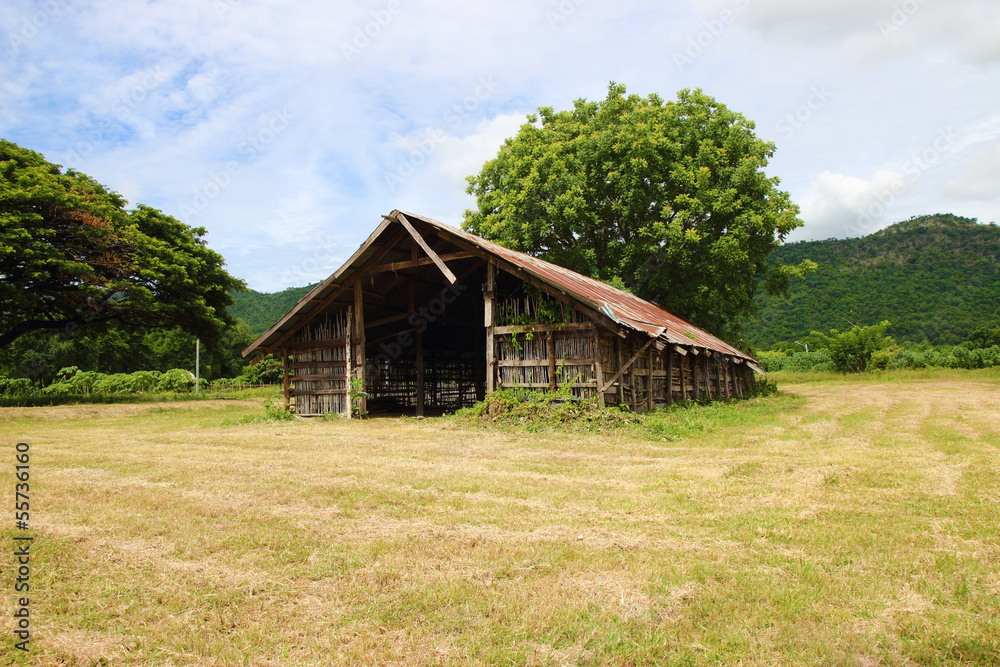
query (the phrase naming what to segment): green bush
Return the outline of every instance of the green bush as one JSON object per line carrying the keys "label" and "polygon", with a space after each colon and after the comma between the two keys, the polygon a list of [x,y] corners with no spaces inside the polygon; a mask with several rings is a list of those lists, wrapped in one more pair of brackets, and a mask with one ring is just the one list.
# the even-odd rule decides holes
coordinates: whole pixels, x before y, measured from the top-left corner
{"label": "green bush", "polygon": [[0,377],[0,395],[5,396],[18,396],[31,394],[34,388],[33,382],[29,379],[25,378],[16,378]]}
{"label": "green bush", "polygon": [[195,381],[193,374],[186,370],[180,369],[170,369],[161,375],[158,380],[157,387],[157,391],[168,392],[187,392],[193,389]]}
{"label": "green bush", "polygon": [[243,368],[237,379],[243,382],[251,384],[274,384],[283,382],[283,369],[282,360],[277,358],[272,355],[267,355],[253,365],[248,365]]}
{"label": "green bush", "polygon": [[800,351],[791,353],[779,352],[768,352],[759,354],[758,359],[761,363],[761,368],[766,372],[806,372],[829,371],[834,369],[831,357],[828,351],[824,349],[808,352]]}
{"label": "green bush", "polygon": [[835,370],[842,372],[863,372],[868,370],[874,355],[876,364],[887,365],[890,353],[898,348],[894,340],[885,333],[890,324],[887,320],[878,324],[866,327],[856,325],[846,332],[831,330],[829,335],[813,332],[812,336],[820,338],[829,354]]}

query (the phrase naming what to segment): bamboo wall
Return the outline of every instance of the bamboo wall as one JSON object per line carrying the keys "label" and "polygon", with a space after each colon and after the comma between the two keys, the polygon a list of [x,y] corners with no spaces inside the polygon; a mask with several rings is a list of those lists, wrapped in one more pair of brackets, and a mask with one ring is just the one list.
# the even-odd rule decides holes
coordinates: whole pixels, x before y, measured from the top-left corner
{"label": "bamboo wall", "polygon": [[[530,321],[542,308],[529,297],[520,296],[515,299],[497,300],[498,324],[494,328],[498,388],[516,386],[549,391],[569,385],[574,395],[587,398],[596,397],[603,405],[626,405],[638,410],[653,409],[686,400],[714,400],[746,396],[752,383],[751,371],[745,364],[725,355],[702,348],[666,344],[637,334],[624,339],[608,331],[575,309],[567,310],[565,323],[541,323]],[[506,324],[513,319],[519,321],[517,325]]]}
{"label": "bamboo wall", "polygon": [[297,415],[317,415],[331,412],[342,413],[346,411],[349,391],[347,354],[348,334],[348,312],[328,314],[321,320],[312,322],[296,332],[286,346],[288,363],[288,396]]}

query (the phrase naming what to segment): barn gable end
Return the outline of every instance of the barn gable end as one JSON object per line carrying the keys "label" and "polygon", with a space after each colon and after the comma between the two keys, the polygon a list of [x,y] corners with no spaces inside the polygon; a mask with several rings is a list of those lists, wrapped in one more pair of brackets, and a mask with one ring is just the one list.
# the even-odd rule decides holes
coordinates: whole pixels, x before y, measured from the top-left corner
{"label": "barn gable end", "polygon": [[357,411],[422,414],[466,407],[498,388],[517,386],[546,390],[569,386],[576,396],[597,398],[602,405],[628,405],[642,411],[685,399],[742,397],[749,389],[756,360],[649,302],[553,264],[508,249],[412,212],[392,211],[344,265],[315,288],[243,352],[244,356],[271,352],[283,360],[285,401],[298,415],[351,414]]}

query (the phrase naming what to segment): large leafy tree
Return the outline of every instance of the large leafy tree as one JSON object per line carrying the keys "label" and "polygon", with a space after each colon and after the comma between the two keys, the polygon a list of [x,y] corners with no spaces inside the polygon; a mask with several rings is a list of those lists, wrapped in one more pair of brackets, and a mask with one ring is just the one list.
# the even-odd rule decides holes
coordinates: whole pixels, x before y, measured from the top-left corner
{"label": "large leafy tree", "polygon": [[71,332],[84,325],[115,323],[142,330],[178,328],[211,344],[221,341],[225,329],[234,323],[225,309],[233,302],[228,292],[245,286],[225,270],[222,256],[206,247],[203,228],[193,228],[153,208],[141,205],[126,211],[124,199],[83,174],[71,170],[63,173],[59,166],[47,162],[40,154],[0,139],[0,349],[28,333],[45,330]]}
{"label": "large leafy tree", "polygon": [[576,101],[573,110],[558,112],[549,107],[539,108],[478,175],[469,177],[468,192],[477,196],[477,211],[465,211],[465,230],[608,282],[659,303],[696,324],[734,340],[738,335],[740,322],[753,313],[755,295],[761,283],[774,293],[785,290],[790,279],[816,268],[809,260],[797,266],[768,266],[767,257],[800,222],[796,205],[763,170],[776,147],[754,136],[754,123],[698,90],[681,90],[676,101],[666,102],[654,94],[646,98],[627,94],[624,86],[611,83],[607,99],[598,102]]}

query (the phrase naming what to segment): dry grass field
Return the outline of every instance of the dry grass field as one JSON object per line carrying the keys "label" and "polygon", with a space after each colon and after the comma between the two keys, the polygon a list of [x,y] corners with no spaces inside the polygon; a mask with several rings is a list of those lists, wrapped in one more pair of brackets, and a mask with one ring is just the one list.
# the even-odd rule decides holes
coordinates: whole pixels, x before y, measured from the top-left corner
{"label": "dry grass field", "polygon": [[[319,420],[232,426],[234,419],[261,410],[259,401],[217,401],[1,409],[2,495],[8,499],[0,560],[1,660],[37,665],[921,665],[1000,664],[1000,382],[994,375],[925,373],[893,378],[782,380],[780,395],[739,404],[682,411],[673,416],[684,438],[632,429],[618,433],[538,433],[477,429],[445,419]],[[32,551],[30,656],[13,649],[13,445],[22,439],[31,444]]]}

